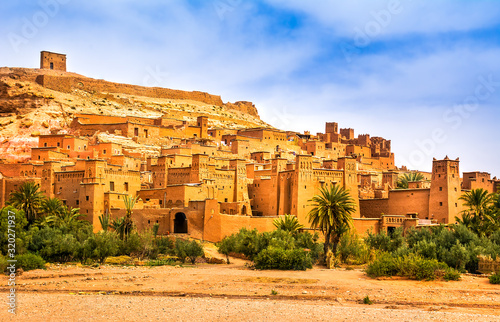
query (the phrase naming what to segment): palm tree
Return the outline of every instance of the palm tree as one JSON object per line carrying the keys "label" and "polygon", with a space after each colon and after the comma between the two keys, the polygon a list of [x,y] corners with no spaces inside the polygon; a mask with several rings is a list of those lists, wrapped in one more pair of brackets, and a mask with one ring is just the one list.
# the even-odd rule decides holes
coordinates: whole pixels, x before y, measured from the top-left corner
{"label": "palm tree", "polygon": [[331,242],[333,245],[333,251],[335,252],[342,233],[348,230],[352,223],[352,214],[356,209],[356,205],[354,200],[349,194],[348,190],[336,185],[331,185],[329,189],[326,187],[320,189],[320,194],[313,197],[310,201],[314,202],[314,207],[308,214],[309,220],[313,228],[320,228],[325,237],[324,251],[326,255],[330,247]]}
{"label": "palm tree", "polygon": [[115,232],[119,234],[120,239],[124,240],[125,236],[124,225],[125,217],[121,217],[116,219],[111,222],[110,227],[115,230]]}
{"label": "palm tree", "polygon": [[462,212],[470,212],[472,216],[477,216],[481,220],[487,220],[491,221],[492,219],[490,215],[490,209],[493,204],[494,200],[494,194],[491,194],[487,191],[481,188],[477,189],[474,189],[463,194],[459,199],[464,201],[464,206],[468,207],[468,209]]}
{"label": "palm tree", "polygon": [[45,216],[57,216],[59,215],[65,211],[65,207],[59,198],[49,198],[47,199],[43,199],[41,203],[40,209],[41,213]]}
{"label": "palm tree", "polygon": [[63,205],[61,210],[53,215],[45,216],[43,220],[42,224],[45,223],[52,227],[56,227],[61,229],[65,231],[69,229],[79,222],[81,216],[86,216],[79,213],[79,208],[68,208]]}
{"label": "palm tree", "polygon": [[464,204],[468,209],[461,211],[462,219],[456,217],[456,221],[460,224],[462,224],[476,233],[480,236],[488,236],[492,233],[497,230],[500,224],[500,217],[498,208],[496,208],[498,200],[496,200],[496,196],[481,188],[477,189],[474,189],[463,194],[459,199],[464,201]]}
{"label": "palm tree", "polygon": [[102,214],[102,215],[98,217],[102,228],[105,231],[107,231],[110,226],[110,214],[108,213],[104,214]]}
{"label": "palm tree", "polygon": [[23,210],[28,221],[28,225],[32,225],[38,216],[39,209],[44,198],[44,196],[39,190],[39,184],[32,182],[26,182],[21,185],[18,191],[13,191],[10,195],[8,203],[14,207],[19,210]]}
{"label": "palm tree", "polygon": [[128,197],[124,198],[124,202],[126,210],[126,215],[123,222],[123,227],[124,237],[127,238],[127,237],[132,231],[134,227],[134,224],[131,218],[132,212],[132,210],[138,198],[137,197],[126,196]]}
{"label": "palm tree", "polygon": [[300,224],[296,216],[285,214],[285,215],[279,218],[274,220],[273,223],[276,228],[279,229],[293,233],[297,232],[300,229],[304,227],[302,224]]}
{"label": "palm tree", "polygon": [[408,189],[408,183],[410,182],[423,181],[425,178],[421,173],[417,172],[412,172],[410,173],[406,173],[402,176],[398,178],[397,187],[399,189]]}

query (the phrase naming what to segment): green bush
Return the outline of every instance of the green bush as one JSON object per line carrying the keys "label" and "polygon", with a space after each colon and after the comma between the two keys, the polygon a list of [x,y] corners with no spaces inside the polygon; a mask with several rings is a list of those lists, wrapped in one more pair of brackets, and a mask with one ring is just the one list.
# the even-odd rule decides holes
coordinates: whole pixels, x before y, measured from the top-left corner
{"label": "green bush", "polygon": [[318,242],[319,237],[317,233],[313,235],[308,232],[297,233],[296,236],[295,247],[298,249],[310,249],[309,255],[314,264],[324,252],[323,245]]}
{"label": "green bush", "polygon": [[341,262],[348,264],[358,265],[367,263],[370,258],[370,250],[366,244],[362,242],[358,236],[354,234],[345,234],[340,238],[340,242],[337,248],[337,254],[340,258]]}
{"label": "green bush", "polygon": [[63,234],[58,228],[44,227],[40,229],[36,228],[30,229],[31,239],[28,248],[29,251],[39,255],[45,260],[49,262],[67,262],[73,259],[74,254],[78,249],[78,243],[75,237],[71,234]]}
{"label": "green bush", "polygon": [[308,268],[312,268],[312,261],[310,257],[306,251],[299,249],[286,249],[278,248],[270,246],[258,254],[255,258],[254,262],[257,269],[269,269],[292,270],[305,270]]}
{"label": "green bush", "polygon": [[498,273],[491,275],[489,278],[489,282],[492,284],[500,284],[500,273]]}
{"label": "green bush", "polygon": [[448,268],[446,264],[439,262],[435,259],[425,259],[419,256],[414,254],[410,254],[410,255],[402,257],[395,258],[396,265],[397,271],[397,275],[411,279],[422,280],[432,280],[437,278],[439,273],[443,272],[444,276],[444,271]]}
{"label": "green bush", "polygon": [[141,238],[137,232],[136,232],[129,234],[126,238],[119,243],[119,247],[118,252],[119,255],[126,255],[130,256],[135,255],[141,250]]}
{"label": "green bush", "polygon": [[175,264],[175,260],[171,258],[167,259],[160,259],[150,260],[146,262],[146,266],[154,267],[155,266],[160,266],[173,265]]}
{"label": "green bush", "polygon": [[445,275],[448,271],[449,273],[448,277],[452,280],[454,272],[449,270],[448,266],[444,263],[440,262],[435,259],[425,259],[414,253],[401,257],[396,257],[387,252],[381,253],[373,263],[369,264],[366,270],[367,275],[371,277],[388,276],[393,276],[397,275],[411,279],[422,280],[432,280]]}
{"label": "green bush", "polygon": [[[28,223],[23,211],[19,211],[11,206],[3,207],[0,213],[0,232],[2,232],[0,235],[0,251],[4,254],[8,254],[8,248],[9,228],[12,230],[11,233],[15,233],[15,237],[16,253],[19,254],[26,252],[26,232],[25,228]],[[15,220],[9,219],[8,217],[13,215],[15,216]]]}
{"label": "green bush", "polygon": [[177,256],[182,263],[185,263],[186,259],[188,256],[186,250],[187,245],[189,242],[189,241],[181,239],[176,239],[175,244],[175,256]]}
{"label": "green bush", "polygon": [[235,252],[244,255],[255,262],[255,258],[262,253],[265,249],[272,248],[287,250],[299,250],[308,254],[308,258],[313,262],[317,261],[323,251],[322,245],[317,242],[318,238],[317,234],[313,235],[308,232],[300,233],[291,233],[280,229],[270,232],[259,233],[256,229],[252,230],[242,228],[238,233],[224,238],[221,242],[217,244],[219,252],[226,255],[226,259],[229,260],[228,254]]}
{"label": "green bush", "polygon": [[445,272],[443,279],[447,281],[453,280],[451,281],[459,281],[461,277],[460,272],[452,268],[448,268]]}
{"label": "green bush", "polygon": [[87,239],[80,248],[77,253],[77,256],[82,264],[86,264],[88,260],[97,261],[102,264],[104,263],[107,257],[116,255],[118,251],[119,247],[121,243],[116,234],[117,233],[106,231],[101,231]]}
{"label": "green bush", "polygon": [[373,278],[377,277],[386,276],[393,276],[397,274],[398,270],[393,256],[389,253],[383,252],[371,263],[368,266],[366,270],[367,275]]}
{"label": "green bush", "polygon": [[6,257],[0,254],[0,272],[6,272],[6,270],[9,264]]}
{"label": "green bush", "polygon": [[187,256],[190,260],[193,265],[195,264],[197,258],[203,256],[204,256],[204,250],[202,245],[198,242],[194,240],[185,245],[185,252]]}
{"label": "green bush", "polygon": [[365,238],[365,242],[372,248],[385,252],[393,252],[404,245],[406,241],[403,236],[403,232],[402,228],[397,228],[390,236],[384,232],[378,234],[374,234],[369,232],[367,237]]}
{"label": "green bush", "polygon": [[175,253],[175,243],[173,238],[167,237],[161,237],[155,239],[156,246],[158,249],[159,254],[170,255],[174,255]]}
{"label": "green bush", "polygon": [[176,239],[175,244],[175,255],[180,259],[182,263],[185,263],[186,259],[189,258],[192,264],[195,264],[196,258],[203,256],[204,254],[203,246],[195,240],[191,241],[179,239]]}
{"label": "green bush", "polygon": [[229,255],[229,254],[235,252],[235,253],[238,251],[237,246],[237,237],[236,235],[232,235],[224,238],[223,240],[216,244],[219,253],[226,255],[226,260],[227,264],[230,264]]}
{"label": "green bush", "polygon": [[17,255],[16,258],[17,261],[16,266],[17,268],[21,268],[25,271],[27,271],[37,269],[44,269],[45,267],[45,262],[42,257],[39,256],[35,254],[29,253],[24,253],[26,254]]}

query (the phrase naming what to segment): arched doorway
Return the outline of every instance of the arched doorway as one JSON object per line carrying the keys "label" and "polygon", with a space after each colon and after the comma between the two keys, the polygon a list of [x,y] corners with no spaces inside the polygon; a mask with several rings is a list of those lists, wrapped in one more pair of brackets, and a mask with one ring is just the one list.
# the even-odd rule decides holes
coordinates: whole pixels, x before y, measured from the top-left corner
{"label": "arched doorway", "polygon": [[180,213],[176,213],[174,221],[174,233],[185,234],[189,233],[188,232],[187,223],[188,225],[186,216],[184,213],[178,212]]}

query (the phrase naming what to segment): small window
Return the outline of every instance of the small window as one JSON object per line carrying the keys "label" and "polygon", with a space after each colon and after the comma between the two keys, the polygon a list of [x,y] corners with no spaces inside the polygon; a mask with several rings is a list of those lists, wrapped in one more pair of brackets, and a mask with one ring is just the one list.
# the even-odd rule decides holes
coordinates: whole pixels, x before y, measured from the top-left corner
{"label": "small window", "polygon": [[439,187],[439,191],[442,191],[444,189],[441,187]]}
{"label": "small window", "polygon": [[89,201],[89,196],[86,196],[86,201]]}
{"label": "small window", "polygon": [[79,203],[79,200],[76,200],[76,204],[78,207]]}
{"label": "small window", "polygon": [[54,68],[54,63],[52,62],[50,62],[50,69],[53,70]]}
{"label": "small window", "polygon": [[441,205],[439,206],[443,206],[443,202],[438,203]]}
{"label": "small window", "polygon": [[67,145],[67,148],[69,151],[71,147],[69,146],[71,145]]}
{"label": "small window", "polygon": [[114,182],[110,182],[110,191],[114,191],[115,185],[114,187]]}
{"label": "small window", "polygon": [[107,152],[105,148],[103,151],[103,154],[106,154]]}
{"label": "small window", "polygon": [[125,181],[124,186],[125,191],[129,191],[129,184],[130,183],[126,182]]}
{"label": "small window", "polygon": [[47,142],[45,142],[44,145],[44,147],[47,147]]}
{"label": "small window", "polygon": [[57,147],[60,147],[60,143],[58,141],[57,143]]}

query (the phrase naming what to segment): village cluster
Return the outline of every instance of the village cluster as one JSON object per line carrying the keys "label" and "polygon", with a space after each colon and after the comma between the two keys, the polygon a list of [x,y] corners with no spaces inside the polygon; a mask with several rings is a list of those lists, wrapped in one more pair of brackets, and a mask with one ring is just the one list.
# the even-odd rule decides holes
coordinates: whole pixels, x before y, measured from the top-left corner
{"label": "village cluster", "polygon": [[[30,162],[16,164],[5,162],[0,165],[0,206],[4,206],[10,194],[26,181],[35,181],[47,197],[60,199],[69,207],[78,208],[96,231],[101,229],[98,217],[106,213],[115,219],[125,214],[124,199],[129,196],[139,197],[132,214],[138,230],[143,230],[159,223],[159,233],[188,234],[194,238],[217,242],[244,227],[265,231],[274,229],[273,220],[282,215],[289,214],[296,216],[305,227],[311,227],[306,217],[312,206],[310,200],[324,186],[339,185],[349,190],[357,205],[353,219],[354,227],[358,233],[388,231],[403,227],[453,223],[464,207],[459,199],[464,190],[482,188],[490,192],[499,191],[500,181],[483,172],[459,173],[459,159],[433,159],[432,173],[420,172],[425,179],[409,183],[405,189],[397,189],[398,179],[402,174],[416,172],[395,166],[390,140],[365,134],[356,136],[353,129],[339,128],[337,123],[327,122],[324,133],[299,133],[266,127],[233,129],[212,126],[210,115],[198,116],[194,124],[167,114],[159,118],[152,118],[79,113],[75,115],[70,126],[72,135],[55,133],[39,136],[38,147],[32,149]],[[120,143],[99,141],[97,133],[107,133],[145,146],[154,145],[162,147],[156,151],[124,149]],[[42,51],[41,68],[66,71],[65,56]]]}

